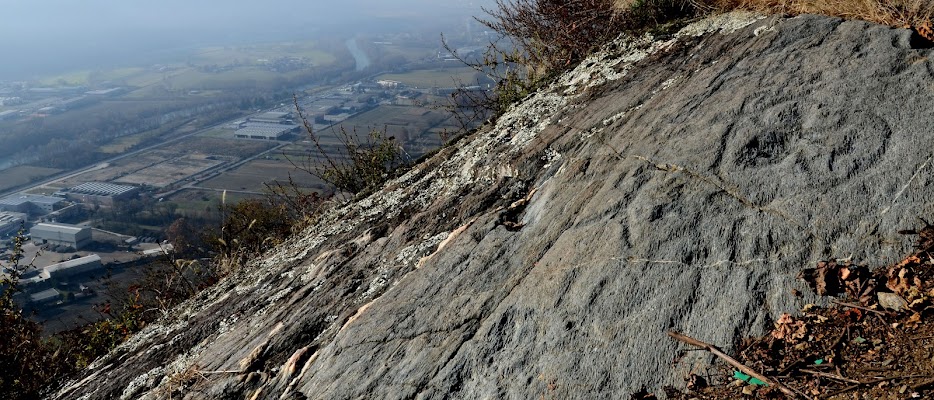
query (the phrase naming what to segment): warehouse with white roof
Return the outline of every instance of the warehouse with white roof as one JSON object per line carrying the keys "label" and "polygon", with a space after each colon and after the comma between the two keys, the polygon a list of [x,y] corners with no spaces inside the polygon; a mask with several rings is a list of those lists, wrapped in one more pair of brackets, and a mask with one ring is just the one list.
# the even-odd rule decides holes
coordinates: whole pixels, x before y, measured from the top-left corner
{"label": "warehouse with white roof", "polygon": [[38,244],[44,244],[61,245],[71,247],[77,250],[91,243],[91,231],[89,228],[66,224],[56,223],[39,223],[30,229],[30,234],[33,241]]}

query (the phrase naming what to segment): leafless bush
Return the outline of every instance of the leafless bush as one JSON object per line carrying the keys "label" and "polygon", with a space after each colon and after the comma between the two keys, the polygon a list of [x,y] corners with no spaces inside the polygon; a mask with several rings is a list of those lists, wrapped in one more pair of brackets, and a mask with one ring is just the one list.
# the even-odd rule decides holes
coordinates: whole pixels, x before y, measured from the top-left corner
{"label": "leafless bush", "polygon": [[307,135],[315,147],[316,152],[302,160],[289,160],[296,169],[315,176],[338,190],[354,194],[374,188],[389,179],[393,172],[405,166],[409,159],[399,143],[385,131],[373,130],[362,137],[355,131],[347,131],[342,127],[334,133],[340,145],[332,149],[325,149],[318,134],[314,130],[312,123],[308,121],[298,103],[297,97],[293,97],[293,102]]}

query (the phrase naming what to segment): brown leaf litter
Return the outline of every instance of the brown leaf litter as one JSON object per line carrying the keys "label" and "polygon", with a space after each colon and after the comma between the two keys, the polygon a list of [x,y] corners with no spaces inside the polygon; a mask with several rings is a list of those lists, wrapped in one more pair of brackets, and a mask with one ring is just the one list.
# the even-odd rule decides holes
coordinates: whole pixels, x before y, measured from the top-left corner
{"label": "brown leaf litter", "polygon": [[[899,232],[918,235],[916,251],[898,263],[873,269],[838,261],[821,262],[814,268],[805,269],[799,276],[819,295],[833,297],[828,308],[807,304],[797,317],[785,313],[775,322],[772,331],[762,337],[745,339],[736,347],[735,361],[747,369],[756,372],[776,385],[767,385],[741,372],[732,365],[722,365],[719,372],[706,376],[688,375],[683,389],[666,388],[668,399],[779,399],[791,397],[805,399],[895,399],[934,398],[934,259],[934,226],[926,222],[924,229]],[[653,394],[642,392],[633,398],[647,399],[654,398]],[[777,386],[789,387],[795,396],[781,392]]]}

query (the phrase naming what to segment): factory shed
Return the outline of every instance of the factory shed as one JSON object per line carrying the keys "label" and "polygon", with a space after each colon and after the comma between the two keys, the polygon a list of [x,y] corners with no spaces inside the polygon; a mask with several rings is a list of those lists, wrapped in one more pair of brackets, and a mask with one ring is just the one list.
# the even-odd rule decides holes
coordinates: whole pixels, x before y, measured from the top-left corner
{"label": "factory shed", "polygon": [[55,264],[43,268],[39,275],[43,279],[55,279],[59,280],[69,278],[73,276],[97,270],[103,268],[101,257],[96,254],[87,256]]}
{"label": "factory shed", "polygon": [[79,249],[87,245],[91,242],[91,231],[89,228],[66,224],[56,223],[40,223],[30,228],[30,234],[33,241],[37,243],[69,246],[75,249]]}

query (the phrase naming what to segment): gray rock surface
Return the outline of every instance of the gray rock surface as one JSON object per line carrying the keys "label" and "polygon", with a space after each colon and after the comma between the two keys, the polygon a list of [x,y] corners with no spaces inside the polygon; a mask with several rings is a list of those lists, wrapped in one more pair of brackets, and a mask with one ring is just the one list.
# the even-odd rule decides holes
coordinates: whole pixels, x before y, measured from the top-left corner
{"label": "gray rock surface", "polygon": [[813,299],[792,297],[791,288],[806,289],[794,277],[800,269],[829,258],[847,258],[862,264],[890,263],[910,250],[910,239],[895,233],[934,213],[932,174],[934,151],[934,68],[930,50],[914,49],[910,31],[816,16],[783,19],[734,14],[694,25],[667,40],[620,40],[519,105],[495,123],[459,141],[368,198],[336,209],[300,236],[177,309],[98,362],[57,394],[58,399],[220,398],[247,399],[623,398],[643,386],[656,391],[666,384],[680,385],[685,372],[705,368],[711,357],[695,351],[673,365],[683,346],[665,336],[669,328],[728,348],[742,336],[759,333],[783,312],[792,312]]}

